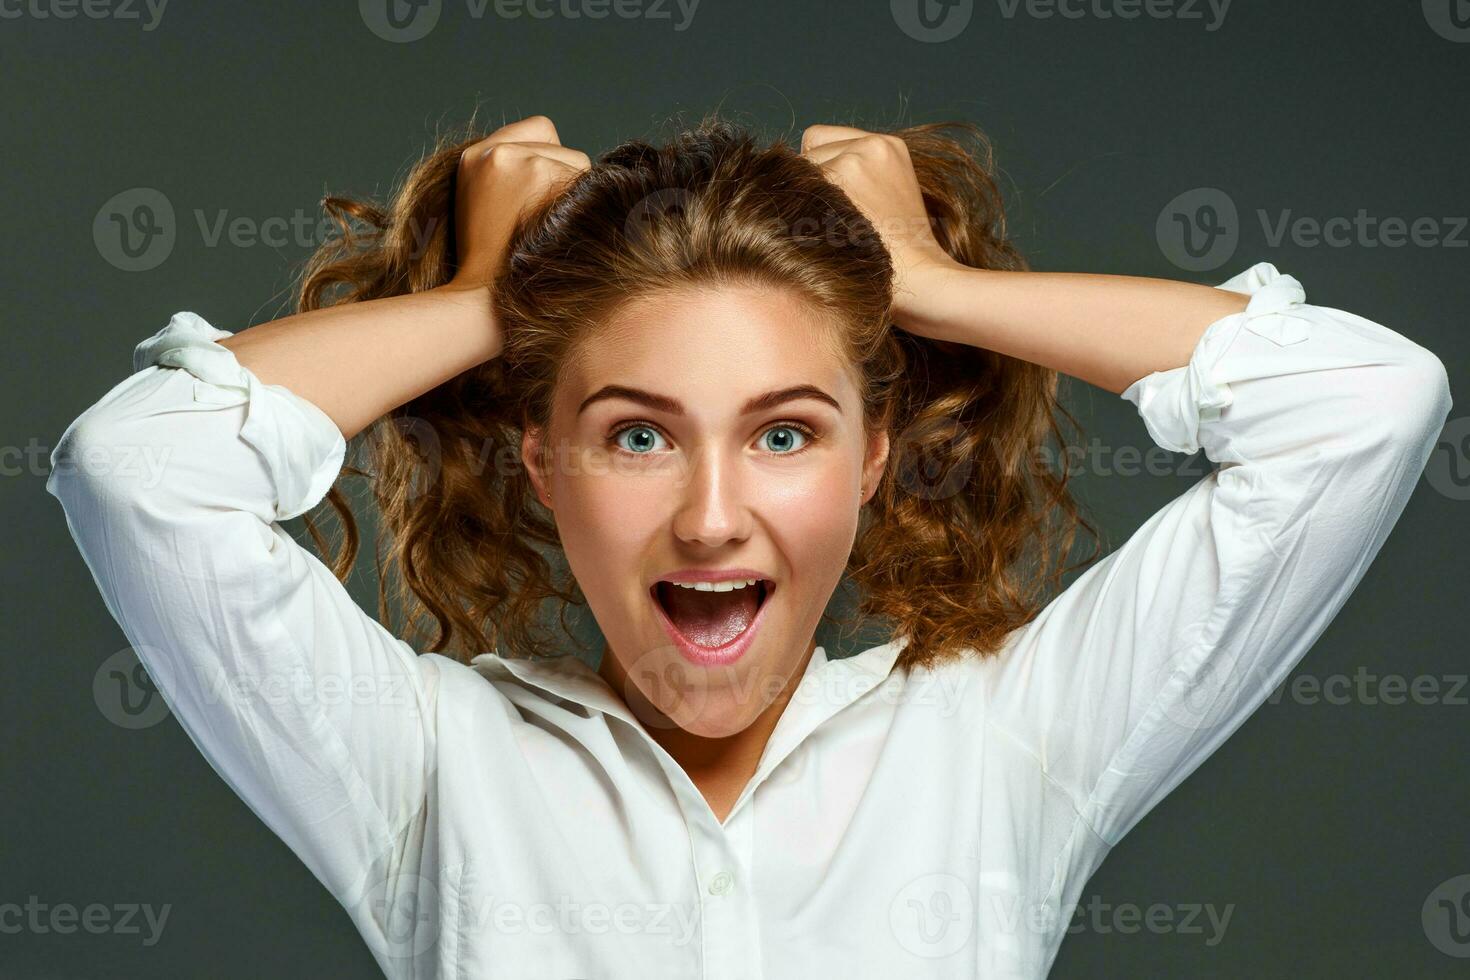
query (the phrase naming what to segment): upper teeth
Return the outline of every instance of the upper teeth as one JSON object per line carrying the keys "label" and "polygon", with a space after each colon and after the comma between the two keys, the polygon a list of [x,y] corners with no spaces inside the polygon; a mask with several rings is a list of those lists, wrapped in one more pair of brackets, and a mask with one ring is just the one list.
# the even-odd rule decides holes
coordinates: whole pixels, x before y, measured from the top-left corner
{"label": "upper teeth", "polygon": [[731,580],[720,582],[674,583],[670,583],[683,588],[711,592],[723,592],[741,589],[755,584],[759,579],[751,579],[749,580]]}

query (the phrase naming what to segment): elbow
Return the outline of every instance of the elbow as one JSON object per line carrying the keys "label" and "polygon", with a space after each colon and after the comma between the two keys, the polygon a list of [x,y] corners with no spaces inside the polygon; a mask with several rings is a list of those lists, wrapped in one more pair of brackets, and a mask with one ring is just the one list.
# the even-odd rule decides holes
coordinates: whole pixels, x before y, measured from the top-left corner
{"label": "elbow", "polygon": [[50,468],[44,488],[70,513],[80,504],[86,505],[89,515],[114,510],[121,506],[133,506],[163,485],[170,456],[169,447],[149,437],[147,427],[122,422],[93,407],[76,419],[65,431],[50,454]]}
{"label": "elbow", "polygon": [[221,441],[214,431],[199,431],[211,413],[197,411],[191,378],[172,368],[149,367],[134,373],[86,409],[68,425],[51,452],[46,489],[69,510],[75,501],[91,504],[89,512],[144,506],[160,515],[177,514],[188,502],[184,494],[192,469],[197,469],[200,451]]}
{"label": "elbow", "polygon": [[[1343,453],[1355,459],[1398,459],[1413,469],[1421,468],[1442,428],[1452,406],[1447,372],[1441,360],[1427,349],[1406,340],[1371,366],[1365,365],[1342,394],[1347,396],[1334,411],[1331,423]],[[1417,455],[1420,459],[1417,466],[1410,461]]]}
{"label": "elbow", "polygon": [[111,454],[107,447],[115,442],[108,420],[98,416],[95,407],[86,411],[67,427],[51,451],[45,489],[62,504],[64,510],[71,514],[80,501],[90,501],[96,503],[115,496],[116,483],[108,477],[111,469],[104,460]]}
{"label": "elbow", "polygon": [[1416,446],[1432,441],[1440,431],[1452,407],[1452,401],[1447,370],[1438,356],[1420,345],[1408,343],[1399,358],[1384,366],[1380,373],[1381,383],[1375,401],[1380,424],[1397,440]]}

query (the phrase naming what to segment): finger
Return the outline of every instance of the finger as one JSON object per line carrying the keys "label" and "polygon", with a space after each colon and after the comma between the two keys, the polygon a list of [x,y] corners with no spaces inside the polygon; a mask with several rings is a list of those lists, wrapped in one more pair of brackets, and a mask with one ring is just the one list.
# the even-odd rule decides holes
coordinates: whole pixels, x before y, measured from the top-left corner
{"label": "finger", "polygon": [[850,140],[841,140],[824,144],[803,152],[804,156],[812,162],[821,165],[826,165],[836,158],[849,152],[852,148],[854,141]]}
{"label": "finger", "polygon": [[506,159],[521,159],[538,156],[550,158],[575,169],[584,169],[590,166],[590,161],[586,154],[582,151],[555,143],[535,142],[512,142],[486,145],[480,144],[471,150],[482,156],[489,154],[493,150],[499,153],[510,155]]}
{"label": "finger", "polygon": [[559,135],[554,124],[550,118],[544,115],[539,114],[530,116],[507,125],[493,133],[491,138],[497,138],[503,141],[560,143]]}
{"label": "finger", "polygon": [[871,134],[867,131],[853,127],[825,124],[814,124],[804,129],[801,146],[803,154],[811,149],[838,141],[857,139]]}
{"label": "finger", "polygon": [[578,172],[589,169],[591,165],[590,159],[586,153],[575,148],[565,147],[555,144],[545,144],[541,151],[543,155],[550,156],[573,170]]}
{"label": "finger", "polygon": [[495,144],[515,142],[527,142],[560,144],[559,136],[552,121],[544,115],[533,115],[501,127],[471,147],[474,151],[482,151]]}
{"label": "finger", "polygon": [[554,153],[537,154],[537,162],[548,169],[540,172],[540,179],[544,181],[551,195],[558,194],[567,188],[587,170],[590,164],[585,154],[568,148],[557,148],[560,152]]}

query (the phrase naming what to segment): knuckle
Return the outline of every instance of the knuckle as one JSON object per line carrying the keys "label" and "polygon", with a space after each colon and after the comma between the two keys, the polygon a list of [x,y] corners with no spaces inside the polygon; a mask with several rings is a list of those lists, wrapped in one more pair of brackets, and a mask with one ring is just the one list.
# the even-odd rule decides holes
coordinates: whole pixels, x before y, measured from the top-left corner
{"label": "knuckle", "polygon": [[484,158],[487,163],[494,166],[507,166],[521,159],[524,155],[524,147],[517,143],[511,142],[500,142],[492,145],[485,151]]}
{"label": "knuckle", "polygon": [[550,118],[542,113],[528,117],[527,121],[533,131],[545,137],[542,141],[549,142],[555,142],[556,136],[556,130],[554,124]]}

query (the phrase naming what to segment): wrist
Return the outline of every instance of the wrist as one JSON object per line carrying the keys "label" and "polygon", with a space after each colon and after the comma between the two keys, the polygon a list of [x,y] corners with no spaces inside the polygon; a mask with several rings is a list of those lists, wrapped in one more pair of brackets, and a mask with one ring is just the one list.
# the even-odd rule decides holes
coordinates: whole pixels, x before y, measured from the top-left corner
{"label": "wrist", "polygon": [[489,283],[457,278],[427,291],[446,316],[461,323],[460,336],[479,338],[478,344],[472,352],[473,363],[478,363],[499,355],[503,345],[503,337],[495,316]]}
{"label": "wrist", "polygon": [[894,318],[900,327],[917,335],[936,340],[961,341],[967,328],[966,317],[973,318],[973,298],[988,270],[978,269],[961,264],[946,255],[943,260],[930,260],[910,266],[895,290]]}

